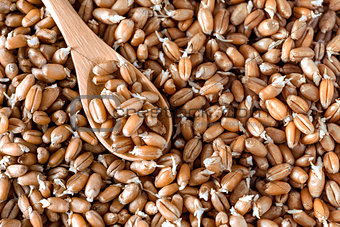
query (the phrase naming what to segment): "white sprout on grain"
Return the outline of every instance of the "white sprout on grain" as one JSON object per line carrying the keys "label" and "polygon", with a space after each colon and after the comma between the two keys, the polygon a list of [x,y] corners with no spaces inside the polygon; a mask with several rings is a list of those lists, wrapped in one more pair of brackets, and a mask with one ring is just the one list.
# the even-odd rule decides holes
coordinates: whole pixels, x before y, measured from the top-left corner
{"label": "white sprout on grain", "polygon": [[321,157],[318,157],[317,161],[317,165],[315,165],[311,162],[310,161],[311,169],[312,173],[320,180],[324,179],[323,178],[323,169],[322,171],[323,165]]}

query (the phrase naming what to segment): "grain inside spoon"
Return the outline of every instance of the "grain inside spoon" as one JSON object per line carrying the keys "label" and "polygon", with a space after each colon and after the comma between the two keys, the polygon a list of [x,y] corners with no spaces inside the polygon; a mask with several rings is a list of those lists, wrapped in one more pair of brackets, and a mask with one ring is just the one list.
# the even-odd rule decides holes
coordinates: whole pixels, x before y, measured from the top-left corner
{"label": "grain inside spoon", "polygon": [[[84,111],[90,124],[93,129],[99,129],[101,125],[94,121],[89,109],[89,105],[92,99],[100,99],[100,95],[105,85],[96,85],[92,82],[93,76],[92,69],[97,64],[114,60],[121,63],[122,61],[132,67],[135,72],[137,79],[143,86],[143,91],[151,91],[157,93],[159,97],[158,101],[155,105],[159,107],[162,111],[159,117],[160,122],[165,126],[166,130],[164,137],[167,143],[167,148],[170,148],[170,141],[172,133],[172,120],[167,102],[164,99],[157,89],[147,77],[103,41],[95,34],[90,29],[82,20],[74,10],[68,0],[43,0],[43,2],[50,13],[61,32],[68,46],[71,46],[71,53],[77,76],[80,96]],[[116,153],[112,147],[116,146],[110,138],[104,139],[100,134],[100,130],[94,130],[94,132],[101,143],[109,150],[116,155],[124,159],[133,161],[136,160],[141,160],[141,158],[130,152],[124,153]]]}

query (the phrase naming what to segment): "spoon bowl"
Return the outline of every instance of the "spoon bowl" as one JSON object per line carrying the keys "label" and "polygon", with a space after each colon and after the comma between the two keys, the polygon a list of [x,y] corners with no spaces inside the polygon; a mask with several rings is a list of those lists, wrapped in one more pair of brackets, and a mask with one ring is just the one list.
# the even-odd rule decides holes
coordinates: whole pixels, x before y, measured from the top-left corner
{"label": "spoon bowl", "polygon": [[[91,128],[95,129],[100,128],[100,125],[93,120],[89,110],[89,104],[91,99],[100,97],[101,92],[105,85],[95,85],[92,81],[93,76],[92,72],[92,68],[97,64],[113,60],[117,62],[122,59],[134,69],[138,80],[143,85],[143,91],[152,91],[158,94],[159,100],[155,105],[163,110],[159,119],[163,123],[167,130],[164,137],[168,144],[167,148],[170,149],[170,143],[173,127],[172,119],[167,101],[163,97],[158,90],[149,79],[134,66],[115,51],[96,35],[83,21],[72,7],[68,0],[42,0],[61,32],[68,46],[71,47],[71,54],[76,72],[80,98],[86,116]],[[142,160],[129,153],[123,153],[123,154],[114,152],[112,148],[112,140],[101,137],[99,130],[93,130],[99,140],[110,152],[123,159],[131,161]],[[162,152],[165,153],[166,149]]]}

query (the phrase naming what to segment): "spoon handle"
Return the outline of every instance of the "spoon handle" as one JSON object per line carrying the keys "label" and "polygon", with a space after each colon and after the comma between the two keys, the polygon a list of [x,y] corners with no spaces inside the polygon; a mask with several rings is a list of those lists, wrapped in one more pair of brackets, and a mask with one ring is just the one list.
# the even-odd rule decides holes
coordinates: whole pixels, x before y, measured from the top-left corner
{"label": "spoon handle", "polygon": [[107,46],[85,23],[73,8],[68,0],[42,0],[45,5],[47,9],[51,14],[54,20],[62,34],[66,42],[70,47],[81,55],[89,57],[91,59],[98,58],[99,53],[96,52],[94,47],[101,46]]}

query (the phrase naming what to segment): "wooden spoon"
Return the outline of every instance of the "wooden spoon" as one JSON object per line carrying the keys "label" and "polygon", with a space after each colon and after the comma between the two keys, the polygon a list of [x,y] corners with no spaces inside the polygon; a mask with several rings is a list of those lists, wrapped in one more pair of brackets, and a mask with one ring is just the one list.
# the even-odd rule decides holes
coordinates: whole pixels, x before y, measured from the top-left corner
{"label": "wooden spoon", "polygon": [[[90,95],[100,95],[105,85],[95,85],[92,81],[92,68],[97,64],[112,60],[118,61],[118,57],[124,59],[128,64],[132,65],[96,35],[83,21],[72,7],[68,0],[42,0],[60,30],[68,46],[71,46],[71,53],[76,72],[80,95],[83,108],[91,127],[94,128],[100,128],[100,125],[94,121],[89,111],[89,103],[93,97]],[[156,92],[159,96],[159,100],[156,105],[163,110],[160,120],[165,126],[167,130],[166,135],[164,136],[169,145],[166,147],[170,148],[170,143],[173,127],[172,119],[170,113],[168,104],[158,90],[148,78],[136,68],[133,66],[137,76],[137,80],[142,84],[144,90]],[[114,152],[112,148],[112,140],[102,138],[97,130],[94,132],[101,143],[112,153],[121,158],[132,161],[141,159],[129,153],[122,154]]]}

